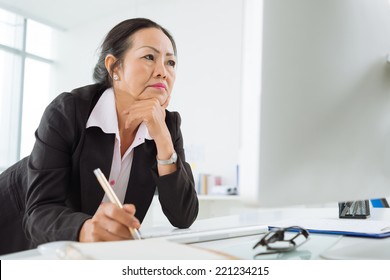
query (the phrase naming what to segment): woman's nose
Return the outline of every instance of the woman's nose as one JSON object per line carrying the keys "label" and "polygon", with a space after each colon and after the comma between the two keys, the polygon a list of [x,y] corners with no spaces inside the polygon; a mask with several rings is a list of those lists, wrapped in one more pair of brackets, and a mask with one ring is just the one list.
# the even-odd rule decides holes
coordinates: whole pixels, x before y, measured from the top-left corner
{"label": "woman's nose", "polygon": [[165,79],[167,75],[166,66],[165,68],[164,62],[160,62],[156,64],[155,74],[157,77],[161,77]]}

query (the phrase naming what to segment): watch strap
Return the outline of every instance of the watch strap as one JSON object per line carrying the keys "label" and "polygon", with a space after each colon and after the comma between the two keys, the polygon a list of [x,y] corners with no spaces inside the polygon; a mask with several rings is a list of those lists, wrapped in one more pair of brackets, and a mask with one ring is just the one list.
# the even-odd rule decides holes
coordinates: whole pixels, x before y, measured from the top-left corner
{"label": "watch strap", "polygon": [[175,151],[174,151],[170,158],[166,160],[161,160],[156,157],[157,163],[161,165],[166,165],[175,164],[177,161],[177,155]]}

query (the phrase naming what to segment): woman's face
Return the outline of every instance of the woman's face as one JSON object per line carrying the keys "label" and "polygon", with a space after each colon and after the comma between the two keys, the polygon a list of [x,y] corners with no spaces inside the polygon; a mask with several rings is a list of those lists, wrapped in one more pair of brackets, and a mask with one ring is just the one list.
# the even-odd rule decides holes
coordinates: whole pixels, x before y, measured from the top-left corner
{"label": "woman's face", "polygon": [[125,55],[123,61],[118,68],[114,71],[119,77],[118,81],[114,81],[114,88],[116,92],[128,94],[135,100],[151,99],[155,97],[159,100],[161,105],[165,103],[172,90],[176,76],[175,69],[176,59],[171,41],[160,29],[152,28],[148,28],[137,31],[131,38],[132,45]]}

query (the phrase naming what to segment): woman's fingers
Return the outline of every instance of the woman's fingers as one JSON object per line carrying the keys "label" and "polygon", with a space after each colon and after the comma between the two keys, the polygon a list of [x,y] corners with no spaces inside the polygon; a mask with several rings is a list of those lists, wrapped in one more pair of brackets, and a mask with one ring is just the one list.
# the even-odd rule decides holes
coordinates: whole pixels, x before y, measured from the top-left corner
{"label": "woman's fingers", "polygon": [[154,99],[142,100],[136,102],[126,110],[122,112],[126,116],[125,129],[133,128],[137,127],[141,122],[145,122],[149,128],[153,131],[148,131],[154,133],[154,130],[165,124],[165,107],[164,106],[168,106],[169,102],[161,106],[157,98],[152,98]]}
{"label": "woman's fingers", "polygon": [[124,204],[123,207],[124,210],[128,212],[131,216],[129,227],[136,228],[136,229],[140,228],[140,224],[141,225],[139,221],[135,216],[135,214],[136,210],[134,205],[132,204]]}
{"label": "woman's fingers", "polygon": [[139,228],[140,224],[138,220],[134,215],[135,213],[135,209],[134,205],[128,204],[121,208],[112,203],[103,203],[98,209],[92,219],[86,221],[82,227],[79,239],[83,242],[108,241],[132,239],[132,235],[128,227]]}

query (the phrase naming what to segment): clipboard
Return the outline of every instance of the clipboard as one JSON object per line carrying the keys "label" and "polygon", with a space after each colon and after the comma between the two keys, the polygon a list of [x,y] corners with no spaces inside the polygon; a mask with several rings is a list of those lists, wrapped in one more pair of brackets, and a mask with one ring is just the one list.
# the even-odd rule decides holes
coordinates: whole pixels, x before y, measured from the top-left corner
{"label": "clipboard", "polygon": [[292,225],[292,224],[297,225],[306,229],[311,233],[326,234],[342,235],[347,236],[363,237],[374,238],[385,238],[390,237],[390,221],[386,220],[353,219],[325,218],[314,219],[310,219],[294,220],[286,220],[274,223],[271,227],[286,227]]}

